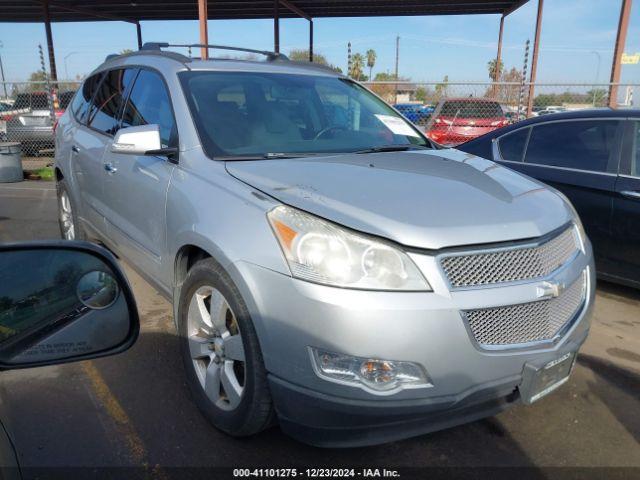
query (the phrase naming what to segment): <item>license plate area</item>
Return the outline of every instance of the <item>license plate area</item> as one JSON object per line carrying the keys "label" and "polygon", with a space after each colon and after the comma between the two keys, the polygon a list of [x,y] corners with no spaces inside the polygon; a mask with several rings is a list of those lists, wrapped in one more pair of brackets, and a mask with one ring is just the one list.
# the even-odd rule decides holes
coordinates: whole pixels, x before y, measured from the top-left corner
{"label": "license plate area", "polygon": [[523,403],[527,404],[531,404],[555,390],[568,380],[575,362],[576,355],[575,352],[569,352],[554,360],[549,362],[541,367],[526,363],[523,372],[523,379],[519,389]]}

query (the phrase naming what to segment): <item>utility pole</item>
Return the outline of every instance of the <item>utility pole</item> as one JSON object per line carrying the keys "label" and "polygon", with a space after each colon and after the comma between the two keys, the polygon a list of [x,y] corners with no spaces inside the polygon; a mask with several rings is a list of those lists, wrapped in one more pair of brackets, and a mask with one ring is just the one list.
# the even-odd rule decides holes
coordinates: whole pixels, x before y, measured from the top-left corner
{"label": "utility pole", "polygon": [[524,96],[525,88],[525,84],[527,73],[528,59],[530,43],[530,40],[528,39],[525,44],[524,62],[523,66],[522,75],[521,85],[519,98],[518,109],[518,120],[520,120],[520,116],[522,115],[523,109]]}
{"label": "utility pole", "polygon": [[[0,55],[0,76],[3,84],[4,94],[4,98],[8,98],[7,90],[7,86],[6,86],[2,60]],[[0,48],[2,48],[4,43],[0,42],[0,43]]]}
{"label": "utility pole", "polygon": [[[400,37],[401,36],[397,35],[396,40],[396,44],[395,65],[395,80],[398,81],[399,77],[399,47]],[[394,103],[397,103],[398,91],[398,85],[396,82],[395,89],[395,96]]]}
{"label": "utility pole", "polygon": [[589,52],[592,53],[596,55],[597,57],[597,63],[596,72],[593,89],[593,93],[592,106],[595,107],[596,105],[596,99],[597,87],[599,79],[600,66],[601,62],[601,57],[599,53],[600,52],[594,51]]}
{"label": "utility pole", "polygon": [[613,59],[610,81],[610,86],[608,104],[610,108],[616,108],[618,100],[618,89],[620,80],[621,68],[621,58],[625,45],[631,8],[632,0],[621,0],[621,8]]}
{"label": "utility pole", "polygon": [[53,96],[54,94],[52,90],[51,85],[49,81],[49,76],[47,73],[44,58],[44,54],[43,49],[41,44],[38,45],[41,66],[41,70],[44,76],[45,81],[45,85],[50,112],[50,116],[52,124],[55,122],[55,110],[56,106],[54,105],[55,99]]}
{"label": "utility pole", "polygon": [[534,42],[532,57],[531,70],[529,86],[529,90],[527,110],[527,117],[531,116],[533,106],[535,86],[537,70],[537,64],[539,47],[542,21],[543,6],[544,0],[538,0],[537,18],[536,22]]}
{"label": "utility pole", "polygon": [[351,42],[348,42],[348,56],[347,75],[349,77],[351,77],[352,63],[351,44]]}

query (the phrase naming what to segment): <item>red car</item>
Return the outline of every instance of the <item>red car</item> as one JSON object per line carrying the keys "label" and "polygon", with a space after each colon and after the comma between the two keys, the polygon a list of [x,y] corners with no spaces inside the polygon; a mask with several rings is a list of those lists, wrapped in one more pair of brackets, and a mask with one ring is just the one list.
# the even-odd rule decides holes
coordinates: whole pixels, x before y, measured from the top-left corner
{"label": "red car", "polygon": [[504,126],[509,123],[499,102],[490,99],[474,98],[454,98],[441,101],[433,115],[433,119],[426,132],[427,136],[435,142],[444,146],[455,146]]}

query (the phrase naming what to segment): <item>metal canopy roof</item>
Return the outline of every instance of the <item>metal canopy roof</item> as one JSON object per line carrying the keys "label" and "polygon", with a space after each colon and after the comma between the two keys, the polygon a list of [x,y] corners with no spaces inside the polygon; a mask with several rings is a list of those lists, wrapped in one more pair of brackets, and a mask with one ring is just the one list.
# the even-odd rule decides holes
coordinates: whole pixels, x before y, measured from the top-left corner
{"label": "metal canopy roof", "polygon": [[[282,1],[279,11],[280,18],[290,18],[300,16],[287,7],[287,2],[312,18],[331,17],[402,16],[469,14],[507,14],[518,8],[529,0],[329,0],[325,1],[307,0]],[[194,0],[84,0],[49,0],[50,18],[52,22],[111,20],[137,21],[146,20],[192,20],[198,18],[198,3]],[[243,0],[208,0],[208,19],[265,19],[274,17],[274,0],[253,1]],[[41,22],[43,18],[43,1],[31,0],[0,0],[0,22]]]}

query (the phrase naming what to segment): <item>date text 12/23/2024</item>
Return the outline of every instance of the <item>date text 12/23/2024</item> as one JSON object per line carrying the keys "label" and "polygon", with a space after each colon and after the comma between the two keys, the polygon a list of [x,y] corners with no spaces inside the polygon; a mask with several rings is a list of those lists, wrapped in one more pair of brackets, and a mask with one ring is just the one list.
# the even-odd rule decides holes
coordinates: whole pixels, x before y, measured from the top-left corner
{"label": "date text 12/23/2024", "polygon": [[296,477],[309,478],[397,478],[401,476],[397,470],[381,468],[308,468],[304,469],[290,468],[260,468],[248,469],[239,468],[233,470],[233,478],[249,478],[253,477],[260,478],[294,478]]}

